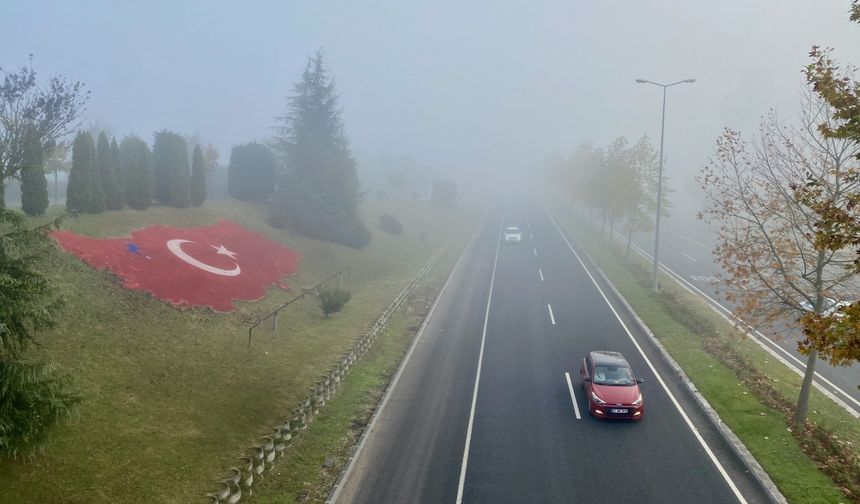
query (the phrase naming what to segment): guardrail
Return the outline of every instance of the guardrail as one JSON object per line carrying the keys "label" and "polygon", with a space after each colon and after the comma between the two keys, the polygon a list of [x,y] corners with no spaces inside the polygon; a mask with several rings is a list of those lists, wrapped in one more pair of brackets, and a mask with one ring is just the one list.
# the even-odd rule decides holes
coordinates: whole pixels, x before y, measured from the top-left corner
{"label": "guardrail", "polygon": [[302,293],[291,299],[249,327],[248,332],[248,348],[250,351],[253,331],[267,320],[272,319],[272,330],[277,331],[278,314],[291,304],[303,298],[309,294],[318,295],[321,287],[334,278],[339,277],[339,287],[343,286],[345,279],[348,280],[351,275],[351,268],[348,266],[326,278],[311,288],[303,288]]}
{"label": "guardrail", "polygon": [[[452,236],[424,265],[386,308],[381,311],[368,330],[356,338],[351,349],[340,357],[337,361],[319,380],[315,381],[308,394],[296,407],[289,418],[271,429],[272,434],[260,438],[261,442],[249,447],[249,452],[238,458],[239,464],[229,469],[226,478],[220,480],[218,491],[205,494],[211,504],[234,504],[240,501],[244,495],[251,495],[254,483],[259,482],[263,473],[272,471],[277,460],[283,457],[290,444],[316,417],[328,401],[332,398],[351,369],[372,347],[382,333],[391,317],[401,308],[423,279],[438,262],[442,254],[453,240]],[[277,313],[296,299],[292,299],[259,321],[249,329],[249,346],[252,329],[271,317],[277,317]],[[319,283],[316,288],[340,274],[343,270]],[[304,291],[297,299],[302,297],[313,291],[313,287]]]}

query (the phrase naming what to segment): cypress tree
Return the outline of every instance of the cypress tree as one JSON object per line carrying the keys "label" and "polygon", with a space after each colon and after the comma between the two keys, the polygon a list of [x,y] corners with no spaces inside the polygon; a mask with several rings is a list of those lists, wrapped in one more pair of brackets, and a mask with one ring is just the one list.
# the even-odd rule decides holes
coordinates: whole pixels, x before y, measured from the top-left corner
{"label": "cypress tree", "polygon": [[152,158],[148,145],[140,138],[132,135],[122,139],[119,148],[119,154],[121,170],[125,181],[126,202],[129,207],[138,210],[145,210],[149,208],[153,201]]}
{"label": "cypress tree", "polygon": [[66,207],[69,212],[73,211],[82,213],[87,211],[87,199],[86,194],[88,179],[89,177],[88,172],[95,164],[95,149],[92,137],[89,132],[83,131],[77,134],[73,144],[72,161],[72,167],[70,171],[66,199]]}
{"label": "cypress tree", "polygon": [[164,130],[155,133],[155,141],[152,154],[155,198],[161,203],[179,207],[187,207],[191,205],[190,192],[190,176],[186,142],[185,138],[176,133]]}
{"label": "cypress tree", "polygon": [[171,133],[166,130],[162,130],[155,133],[155,137],[152,152],[152,161],[153,195],[156,202],[166,205],[169,201],[169,159],[167,145],[168,143],[167,136]]}
{"label": "cypress tree", "polygon": [[190,181],[190,173],[184,146],[181,152],[183,162],[176,164],[170,174],[170,193],[170,205],[179,208],[186,208],[191,206]]}
{"label": "cypress tree", "polygon": [[30,135],[25,146],[24,163],[21,172],[21,187],[22,209],[27,215],[34,216],[43,215],[49,204],[48,185],[44,170],[44,160],[42,144],[38,137],[34,135]]}
{"label": "cypress tree", "polygon": [[243,201],[264,202],[272,196],[275,186],[275,172],[274,159],[272,153],[265,145],[254,143],[248,143],[232,147],[228,172],[228,193],[230,197]]}
{"label": "cypress tree", "polygon": [[105,207],[105,196],[102,188],[101,175],[101,171],[99,165],[99,157],[94,143],[93,148],[92,163],[87,171],[87,176],[85,188],[85,210],[89,213],[100,213],[104,211]]}
{"label": "cypress tree", "polygon": [[192,157],[191,180],[191,202],[193,206],[198,207],[202,205],[206,198],[206,176],[205,163],[202,151],[199,145],[196,145]]}
{"label": "cypress tree", "polygon": [[120,150],[115,138],[112,138],[110,148],[110,158],[111,168],[114,173],[114,177],[116,181],[117,191],[116,190],[118,209],[124,208],[126,204],[125,199],[125,184],[120,162]]}
{"label": "cypress tree", "polygon": [[118,193],[118,187],[114,170],[112,169],[110,144],[104,132],[101,132],[98,138],[96,152],[96,163],[98,168],[100,181],[104,199],[104,205],[107,210],[117,210],[121,208]]}

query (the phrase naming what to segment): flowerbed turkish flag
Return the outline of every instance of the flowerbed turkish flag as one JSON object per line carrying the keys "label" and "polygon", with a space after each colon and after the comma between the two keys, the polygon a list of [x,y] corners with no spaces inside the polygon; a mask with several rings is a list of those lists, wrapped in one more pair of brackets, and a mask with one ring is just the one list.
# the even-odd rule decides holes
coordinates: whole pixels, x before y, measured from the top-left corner
{"label": "flowerbed turkish flag", "polygon": [[297,273],[300,254],[257,233],[248,230],[233,222],[222,220],[212,226],[192,228],[180,228],[156,225],[133,231],[129,237],[102,239],[91,238],[64,231],[53,232],[53,236],[64,249],[72,253],[94,268],[107,269],[118,275],[126,288],[145,291],[177,307],[207,306],[217,311],[230,311],[234,309],[233,300],[256,300],[264,297],[268,287],[275,284],[283,288],[289,288],[282,282],[283,276]]}

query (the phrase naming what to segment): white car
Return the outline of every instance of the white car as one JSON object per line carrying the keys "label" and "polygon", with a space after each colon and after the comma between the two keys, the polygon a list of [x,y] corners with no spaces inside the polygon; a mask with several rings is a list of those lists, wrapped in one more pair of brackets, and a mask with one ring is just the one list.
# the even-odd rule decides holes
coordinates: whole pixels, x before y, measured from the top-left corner
{"label": "white car", "polygon": [[[825,298],[824,300],[822,314],[826,316],[835,315],[838,319],[845,315],[838,311],[839,310],[844,307],[850,306],[852,304],[847,301],[840,301],[830,298]],[[813,306],[806,300],[800,302],[802,308],[806,311],[811,312],[813,311]]]}
{"label": "white car", "polygon": [[522,242],[522,234],[519,228],[511,226],[513,227],[507,227],[504,231],[504,241],[507,243],[518,243]]}

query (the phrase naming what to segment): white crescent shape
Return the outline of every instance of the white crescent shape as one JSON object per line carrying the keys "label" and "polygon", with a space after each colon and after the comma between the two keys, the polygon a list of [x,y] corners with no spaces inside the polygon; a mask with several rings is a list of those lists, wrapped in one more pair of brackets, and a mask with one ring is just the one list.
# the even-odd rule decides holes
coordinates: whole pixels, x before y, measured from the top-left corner
{"label": "white crescent shape", "polygon": [[235,268],[230,270],[218,268],[202,262],[184,252],[180,246],[184,243],[195,243],[189,240],[179,239],[172,239],[167,242],[167,248],[176,256],[183,261],[199,269],[221,276],[238,276],[241,272],[240,266],[236,264]]}

